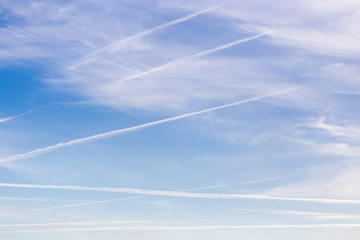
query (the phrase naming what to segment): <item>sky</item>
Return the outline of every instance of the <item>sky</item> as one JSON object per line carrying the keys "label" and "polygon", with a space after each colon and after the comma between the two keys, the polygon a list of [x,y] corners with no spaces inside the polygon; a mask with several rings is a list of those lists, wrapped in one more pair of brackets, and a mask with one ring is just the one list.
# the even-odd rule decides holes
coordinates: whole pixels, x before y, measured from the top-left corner
{"label": "sky", "polygon": [[279,240],[284,239],[357,240],[360,233],[360,107],[360,29],[360,2],[356,0],[288,0],[229,1],[209,0],[138,0],[73,1],[63,0],[0,0],[0,237],[8,240],[117,239],[141,240],[182,239],[217,240],[224,239]]}

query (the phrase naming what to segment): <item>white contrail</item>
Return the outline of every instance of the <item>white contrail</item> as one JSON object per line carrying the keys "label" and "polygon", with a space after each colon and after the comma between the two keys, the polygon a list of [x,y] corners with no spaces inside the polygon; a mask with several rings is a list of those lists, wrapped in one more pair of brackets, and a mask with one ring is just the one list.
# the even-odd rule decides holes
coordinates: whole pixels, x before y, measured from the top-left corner
{"label": "white contrail", "polygon": [[137,38],[150,34],[154,32],[174,25],[179,23],[184,22],[198,16],[218,9],[228,4],[229,3],[225,3],[220,5],[212,7],[193,13],[177,19],[168,22],[154,27],[144,31],[128,37],[121,39],[103,47],[92,52],[81,58],[73,63],[67,70],[72,70],[80,66],[89,63],[88,58],[101,52],[112,49],[114,51],[119,48],[125,43],[129,42]]}
{"label": "white contrail", "polygon": [[56,103],[50,103],[52,104],[47,104],[30,110],[20,114],[10,117],[0,119],[0,123],[6,122],[20,117],[24,116],[33,112],[47,107],[51,105],[53,105]]}
{"label": "white contrail", "polygon": [[74,186],[52,185],[19,184],[5,183],[0,183],[0,187],[22,188],[35,189],[59,189],[64,190],[87,191],[112,192],[113,193],[125,193],[146,195],[159,196],[175,197],[205,199],[242,199],[265,200],[275,200],[288,201],[307,202],[311,202],[331,204],[360,204],[360,200],[344,199],[336,199],[314,198],[285,197],[277,196],[262,195],[248,194],[229,194],[207,193],[202,193],[179,191],[173,191],[149,190],[129,188],[117,188],[95,187]]}
{"label": "white contrail", "polygon": [[113,83],[109,84],[107,87],[111,88],[113,86],[123,82],[135,79],[151,74],[151,73],[160,71],[168,67],[173,66],[180,63],[190,59],[207,55],[236,45],[250,41],[258,38],[262,36],[267,35],[273,32],[274,31],[268,31],[257,35],[245,38],[239,39],[223,45],[194,54],[170,61],[157,67],[152,68],[149,70],[136,74],[124,79],[122,79]]}
{"label": "white contrail", "polygon": [[64,228],[44,229],[24,230],[6,231],[6,233],[32,233],[55,232],[64,232],[87,231],[113,231],[146,230],[154,231],[173,230],[216,230],[241,229],[310,229],[333,228],[359,228],[360,224],[321,224],[295,225],[277,224],[272,225],[223,225],[193,226],[126,226],[112,227],[78,228]]}
{"label": "white contrail", "polygon": [[147,123],[127,128],[112,131],[91,136],[57,144],[42,148],[27,152],[27,153],[13,155],[11,156],[0,158],[0,163],[3,163],[23,159],[43,154],[54,150],[63,147],[100,139],[111,137],[121,134],[132,132],[168,122],[169,122],[209,112],[216,110],[233,106],[245,103],[256,101],[262,99],[271,97],[287,93],[295,90],[300,88],[298,87],[295,87],[287,89],[268,94],[267,95],[259,96],[236,102],[202,110],[173,117],[160,120]]}
{"label": "white contrail", "polygon": [[[64,208],[75,207],[89,205],[100,204],[119,201],[135,199],[144,198],[149,196],[147,195],[143,196],[139,196],[122,198],[113,199],[98,201],[92,201],[74,204],[61,205],[50,207],[35,209],[31,211],[41,211],[57,209]],[[236,183],[224,184],[215,185],[202,187],[188,189],[182,190],[180,191],[194,191],[210,189],[222,188],[230,186],[238,185],[243,184],[249,184],[262,182],[275,180],[280,178],[281,177],[277,177],[275,178],[269,178],[246,181]]]}
{"label": "white contrail", "polygon": [[58,226],[77,225],[93,225],[112,224],[121,224],[136,223],[140,223],[149,222],[151,221],[135,220],[121,220],[117,221],[97,221],[77,222],[72,222],[52,223],[36,223],[12,224],[0,224],[0,228],[19,227],[30,227],[39,226],[37,227],[44,226]]}

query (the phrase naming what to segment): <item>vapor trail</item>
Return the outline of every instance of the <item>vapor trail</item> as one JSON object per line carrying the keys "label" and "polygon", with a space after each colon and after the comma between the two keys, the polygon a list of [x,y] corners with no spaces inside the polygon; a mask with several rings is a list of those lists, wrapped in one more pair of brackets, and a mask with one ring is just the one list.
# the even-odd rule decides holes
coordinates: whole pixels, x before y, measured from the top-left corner
{"label": "vapor trail", "polygon": [[46,185],[24,184],[0,183],[0,187],[22,188],[33,189],[47,189],[85,191],[111,192],[114,193],[125,193],[147,195],[157,196],[178,197],[184,198],[207,199],[241,199],[264,200],[276,200],[287,201],[306,202],[310,202],[332,204],[360,204],[360,200],[340,199],[309,198],[289,197],[271,196],[267,195],[241,194],[228,194],[206,193],[202,193],[179,191],[172,191],[150,190],[139,189],[129,188],[117,188],[95,187],[74,186],[54,185]]}
{"label": "vapor trail", "polygon": [[168,230],[210,230],[233,229],[308,229],[331,228],[359,228],[360,224],[323,224],[293,225],[275,224],[273,225],[225,225],[219,226],[215,225],[201,226],[131,226],[109,227],[87,228],[62,228],[46,229],[24,230],[6,231],[6,233],[31,233],[54,232],[65,232],[88,231],[110,231],[149,230],[155,231]]}
{"label": "vapor trail", "polygon": [[136,197],[131,197],[112,199],[108,200],[96,201],[92,201],[80,203],[74,204],[62,205],[50,207],[45,208],[41,208],[32,210],[30,210],[34,212],[39,211],[51,210],[56,209],[74,207],[81,206],[98,204],[105,203],[120,201],[125,200],[142,198],[146,197],[144,196],[134,196]]}
{"label": "vapor trail", "polygon": [[23,116],[29,114],[33,112],[47,107],[56,103],[50,103],[52,104],[48,104],[35,108],[20,114],[10,117],[0,119],[0,123],[6,122],[12,120]]}
{"label": "vapor trail", "polygon": [[90,53],[76,61],[67,70],[71,70],[76,68],[89,62],[88,59],[89,57],[97,54],[106,50],[110,50],[115,51],[122,46],[122,44],[126,43],[137,38],[150,34],[154,32],[171,26],[179,23],[184,22],[198,16],[218,9],[228,4],[229,3],[225,3],[220,5],[208,8],[202,10],[185,16],[168,22],[154,27],[144,31],[117,41],[105,46]]}
{"label": "vapor trail", "polygon": [[53,198],[30,198],[14,197],[0,197],[0,200],[7,201],[74,201],[72,200],[59,199]]}
{"label": "vapor trail", "polygon": [[13,155],[11,156],[0,158],[0,163],[3,163],[32,157],[46,153],[57,149],[62,147],[74,145],[86,142],[115,136],[121,134],[137,131],[143,129],[157,125],[197,115],[213,111],[220,109],[229,107],[245,103],[256,101],[262,99],[279,95],[287,93],[295,90],[300,87],[296,87],[279,91],[265,95],[255,97],[240,101],[203,110],[185,114],[173,117],[160,120],[147,123],[127,128],[112,131],[91,136],[57,144],[42,148],[27,152],[27,153]]}
{"label": "vapor trail", "polygon": [[180,63],[190,59],[207,55],[236,45],[250,41],[258,38],[262,36],[270,34],[272,32],[268,31],[270,32],[265,32],[254,36],[236,40],[226,44],[210,49],[191,55],[170,61],[157,67],[151,68],[150,70],[142,72],[120,80],[108,85],[107,87],[112,87],[120,83],[135,79],[151,74],[151,73],[160,71],[166,68]]}
{"label": "vapor trail", "polygon": [[[106,203],[119,201],[126,200],[144,198],[149,196],[147,195],[144,195],[140,196],[130,197],[113,199],[98,201],[92,201],[74,204],[61,205],[50,207],[35,209],[31,211],[43,211],[56,209],[73,207],[90,205]],[[195,191],[209,189],[213,189],[220,188],[237,185],[244,184],[249,184],[262,182],[275,180],[280,178],[278,177],[274,178],[271,178],[259,179],[241,182],[228,184],[224,184],[216,185],[201,187],[182,190],[183,191]]]}

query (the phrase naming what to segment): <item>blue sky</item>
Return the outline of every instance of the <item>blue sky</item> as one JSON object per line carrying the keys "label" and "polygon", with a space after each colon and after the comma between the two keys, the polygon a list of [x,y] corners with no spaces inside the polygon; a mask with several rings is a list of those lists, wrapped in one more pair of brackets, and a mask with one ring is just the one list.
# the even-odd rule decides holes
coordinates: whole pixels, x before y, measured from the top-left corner
{"label": "blue sky", "polygon": [[354,0],[336,1],[298,0],[284,1],[178,1],[89,1],[0,1],[0,236],[5,239],[135,239],[265,239],[358,239],[360,212],[360,145],[359,101],[360,3]]}

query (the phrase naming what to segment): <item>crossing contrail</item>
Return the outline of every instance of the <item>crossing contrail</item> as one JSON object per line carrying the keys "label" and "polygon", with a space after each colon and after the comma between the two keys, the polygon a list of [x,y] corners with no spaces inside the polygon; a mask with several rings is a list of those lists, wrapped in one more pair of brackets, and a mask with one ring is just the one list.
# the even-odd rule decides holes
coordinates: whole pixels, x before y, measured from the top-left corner
{"label": "crossing contrail", "polygon": [[[136,199],[148,197],[148,195],[140,195],[142,196],[137,196],[121,198],[104,200],[98,201],[91,201],[80,203],[73,204],[61,205],[43,208],[35,209],[31,211],[37,212],[35,211],[43,211],[56,209],[63,208],[75,207],[89,205],[100,204],[119,201]],[[275,178],[270,178],[258,179],[247,181],[235,183],[227,184],[212,185],[210,186],[193,188],[189,189],[181,190],[182,191],[194,191],[219,188],[243,184],[249,184],[262,182],[275,180],[280,178],[281,177],[277,177]]]}
{"label": "crossing contrail", "polygon": [[299,85],[298,87],[294,87],[264,95],[251,98],[244,100],[207,109],[190,113],[184,114],[177,116],[151,122],[131,127],[116,130],[87,137],[77,139],[62,143],[60,143],[42,148],[30,151],[26,153],[13,155],[11,156],[0,158],[0,163],[4,163],[36,156],[64,147],[83,143],[100,139],[112,137],[118,135],[136,131],[161,124],[193,116],[225,108],[259,100],[287,93],[295,90],[300,88]]}
{"label": "crossing contrail", "polygon": [[130,41],[143,36],[150,34],[154,32],[174,25],[179,23],[184,22],[198,16],[218,9],[230,3],[225,3],[223,4],[208,8],[202,10],[185,16],[165,23],[146,30],[144,31],[114,42],[96,50],[79,59],[72,64],[67,70],[72,70],[80,66],[87,64],[90,60],[88,58],[101,52],[108,50],[116,51],[119,48],[125,43],[130,42]]}
{"label": "crossing contrail", "polygon": [[85,191],[109,192],[114,193],[123,193],[136,194],[156,196],[177,197],[183,198],[204,199],[235,199],[270,200],[284,201],[303,202],[308,202],[330,204],[360,204],[360,200],[350,199],[338,199],[316,198],[287,197],[282,196],[278,196],[247,194],[231,194],[209,193],[188,192],[182,191],[153,190],[149,190],[129,188],[120,188],[98,187],[73,186],[55,185],[20,184],[5,183],[0,183],[0,187],[18,188],[33,189],[45,189],[62,190]]}
{"label": "crossing contrail", "polygon": [[143,72],[136,74],[135,74],[124,79],[121,79],[115,82],[108,85],[107,87],[112,87],[120,83],[135,79],[151,74],[151,73],[160,71],[166,68],[183,62],[192,58],[194,58],[204,56],[218,51],[229,48],[236,45],[250,41],[271,33],[275,31],[269,31],[267,32],[261,33],[253,36],[236,40],[229,43],[225,44],[194,54],[170,61],[159,66],[155,67]]}

